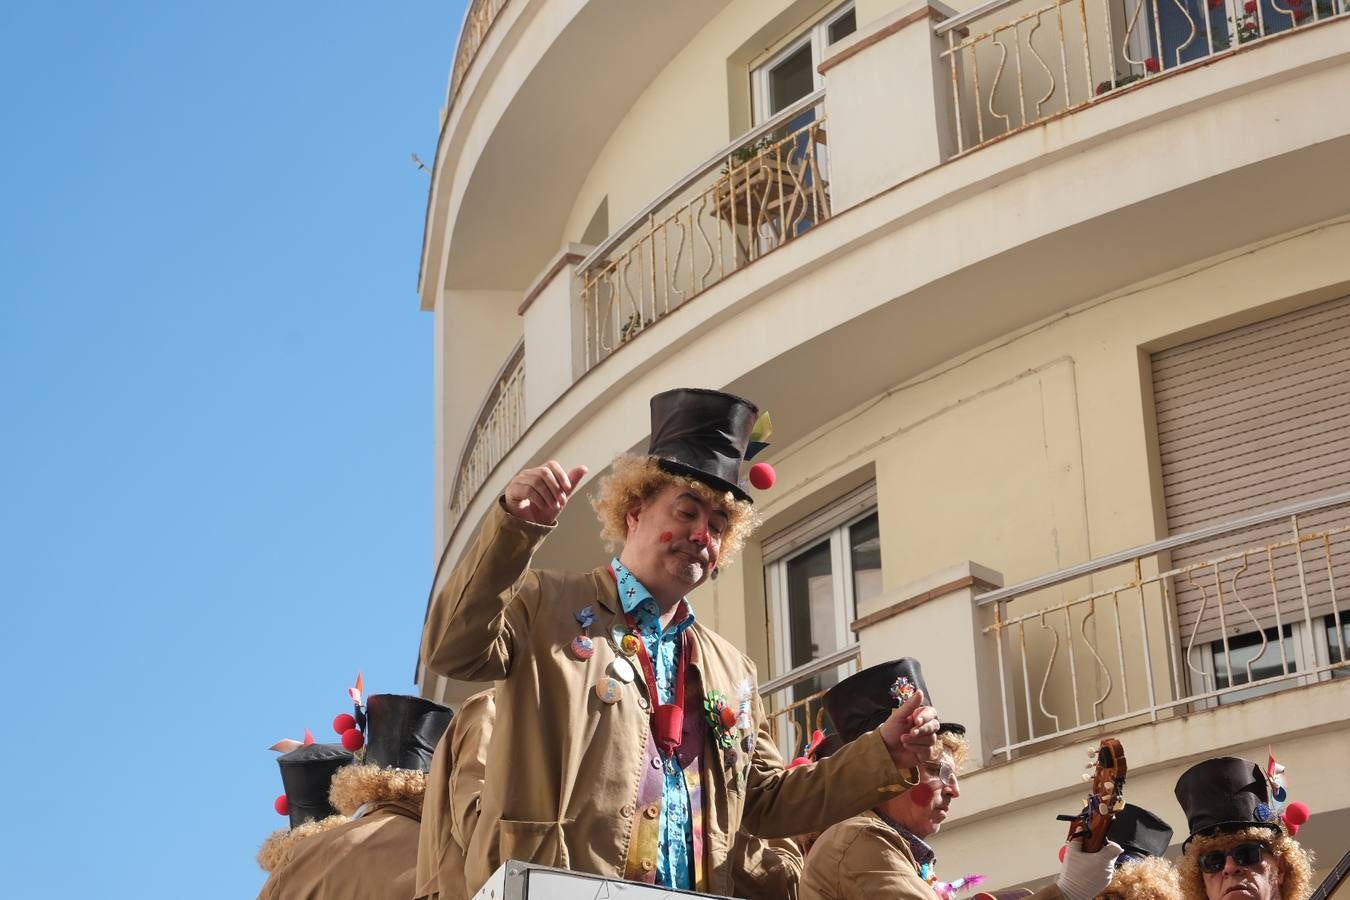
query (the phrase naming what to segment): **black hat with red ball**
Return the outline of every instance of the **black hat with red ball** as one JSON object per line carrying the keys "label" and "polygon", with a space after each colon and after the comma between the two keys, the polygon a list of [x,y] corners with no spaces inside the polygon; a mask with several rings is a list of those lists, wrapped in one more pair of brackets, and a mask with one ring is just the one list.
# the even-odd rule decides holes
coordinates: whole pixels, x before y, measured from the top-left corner
{"label": "black hat with red ball", "polygon": [[330,783],[338,770],[354,761],[354,755],[337,745],[310,742],[283,754],[277,759],[285,792],[277,798],[275,805],[277,812],[288,816],[292,828],[310,820],[319,820],[338,814],[328,800]]}
{"label": "black hat with red ball", "polygon": [[[647,454],[669,473],[691,477],[718,491],[730,492],[739,500],[753,502],[741,474],[741,466],[767,447],[772,425],[770,417],[749,400],[717,390],[682,388],[656,394],[650,401],[651,435]],[[771,487],[777,477],[768,463],[756,463],[748,472],[748,483],[761,490]]]}

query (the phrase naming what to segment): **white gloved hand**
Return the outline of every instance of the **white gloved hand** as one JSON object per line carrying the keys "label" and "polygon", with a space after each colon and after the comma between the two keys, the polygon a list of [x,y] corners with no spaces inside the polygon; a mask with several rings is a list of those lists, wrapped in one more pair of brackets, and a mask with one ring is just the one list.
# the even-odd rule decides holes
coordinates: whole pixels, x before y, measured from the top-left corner
{"label": "white gloved hand", "polygon": [[1103,892],[1113,877],[1115,860],[1123,851],[1122,847],[1109,840],[1097,853],[1085,853],[1079,840],[1068,842],[1065,858],[1055,883],[1066,900],[1091,900]]}

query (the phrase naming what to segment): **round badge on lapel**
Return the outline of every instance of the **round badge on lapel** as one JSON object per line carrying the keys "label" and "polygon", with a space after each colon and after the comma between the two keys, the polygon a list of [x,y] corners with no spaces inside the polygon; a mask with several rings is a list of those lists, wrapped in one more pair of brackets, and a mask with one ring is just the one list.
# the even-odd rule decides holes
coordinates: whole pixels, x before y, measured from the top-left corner
{"label": "round badge on lapel", "polygon": [[594,647],[593,642],[589,636],[585,635],[578,635],[571,642],[571,651],[578,660],[585,661],[590,659],[594,653]]}
{"label": "round badge on lapel", "polygon": [[640,646],[640,638],[635,634],[630,631],[624,633],[619,642],[619,646],[622,652],[628,656],[634,656],[639,652]]}
{"label": "round badge on lapel", "polygon": [[636,674],[632,665],[626,658],[620,657],[615,657],[609,665],[609,671],[612,676],[619,681],[625,684],[631,683],[635,680]]}
{"label": "round badge on lapel", "polygon": [[599,679],[595,686],[595,691],[598,697],[605,703],[611,705],[617,702],[621,699],[622,687],[620,683],[612,677],[606,676]]}

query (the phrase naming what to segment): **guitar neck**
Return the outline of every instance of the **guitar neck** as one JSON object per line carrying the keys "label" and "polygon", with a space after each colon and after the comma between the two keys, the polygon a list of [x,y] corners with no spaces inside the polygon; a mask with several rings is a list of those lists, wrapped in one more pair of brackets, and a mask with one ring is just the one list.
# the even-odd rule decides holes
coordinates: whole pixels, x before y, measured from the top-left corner
{"label": "guitar neck", "polygon": [[1347,851],[1329,874],[1309,898],[1309,900],[1327,900],[1338,888],[1350,872],[1350,851]]}

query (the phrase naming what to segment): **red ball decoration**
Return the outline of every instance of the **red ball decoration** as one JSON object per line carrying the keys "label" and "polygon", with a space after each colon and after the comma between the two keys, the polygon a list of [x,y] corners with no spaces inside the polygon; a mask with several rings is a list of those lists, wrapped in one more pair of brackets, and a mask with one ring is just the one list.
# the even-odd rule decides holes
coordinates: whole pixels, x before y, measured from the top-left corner
{"label": "red ball decoration", "polygon": [[289,804],[287,796],[284,793],[277,796],[274,802],[274,808],[277,813],[284,816],[289,815]]}
{"label": "red ball decoration", "polygon": [[1283,815],[1284,820],[1291,836],[1296,836],[1298,829],[1310,819],[1310,808],[1300,800],[1289,804]]}
{"label": "red ball decoration", "polygon": [[333,721],[333,729],[338,735],[342,735],[347,731],[356,727],[356,722],[353,716],[347,713],[342,713],[335,717]]}
{"label": "red ball decoration", "polygon": [[342,745],[347,751],[355,752],[361,749],[364,745],[364,735],[357,729],[353,727],[348,729],[342,733],[341,738]]}
{"label": "red ball decoration", "polygon": [[770,464],[760,462],[753,465],[749,471],[749,480],[753,487],[759,490],[766,490],[772,487],[776,481],[776,472]]}

